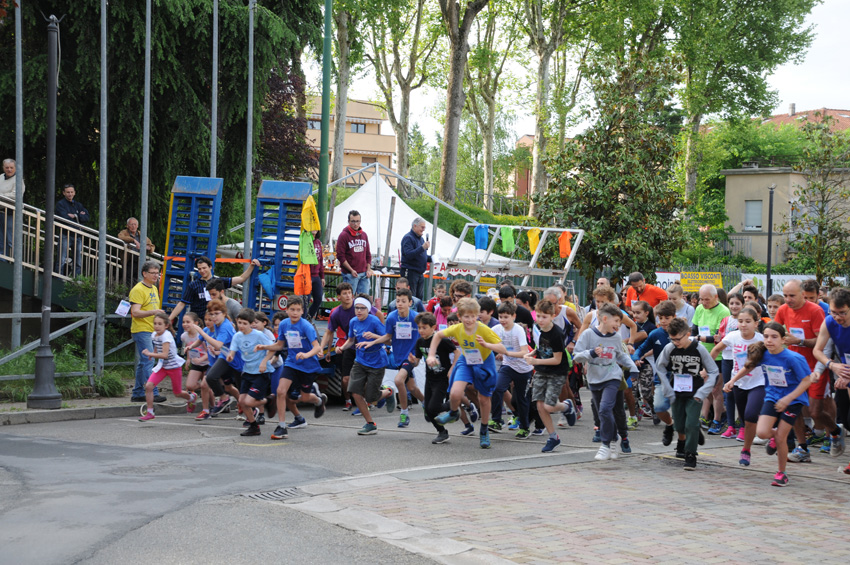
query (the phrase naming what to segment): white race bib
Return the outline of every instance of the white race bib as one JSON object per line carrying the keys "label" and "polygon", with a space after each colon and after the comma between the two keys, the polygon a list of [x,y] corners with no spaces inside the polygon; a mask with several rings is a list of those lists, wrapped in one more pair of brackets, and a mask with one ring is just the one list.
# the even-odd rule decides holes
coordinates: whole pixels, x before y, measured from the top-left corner
{"label": "white race bib", "polygon": [[301,337],[299,332],[293,330],[291,331],[287,331],[285,335],[286,335],[287,344],[288,348],[296,349],[300,349],[302,345]]}
{"label": "white race bib", "polygon": [[212,300],[210,295],[208,291],[205,289],[204,288],[203,294],[203,298],[208,302]]}
{"label": "white race bib", "polygon": [[691,375],[679,374],[674,374],[674,384],[673,388],[674,392],[693,392],[693,378]]}
{"label": "white race bib", "polygon": [[739,352],[735,354],[735,359],[737,363],[737,368],[738,370],[742,369],[745,365],[747,361],[747,357],[748,355],[746,351],[742,351],[744,352]]}
{"label": "white race bib", "polygon": [[474,349],[464,349],[463,351],[467,365],[483,365],[483,359],[481,353],[478,349],[472,348]]}
{"label": "white race bib", "polygon": [[118,316],[126,317],[130,310],[131,306],[129,302],[125,300],[121,300],[119,305],[115,312]]}
{"label": "white race bib", "polygon": [[398,339],[412,339],[412,322],[398,322],[395,327],[395,337]]}
{"label": "white race bib", "polygon": [[439,324],[438,326],[438,330],[441,331],[442,331],[446,330],[448,326],[445,324]]}
{"label": "white race bib", "polygon": [[702,337],[710,337],[712,334],[709,326],[700,326],[699,329],[699,336]]}
{"label": "white race bib", "polygon": [[803,328],[799,328],[791,327],[790,329],[789,327],[789,332],[795,337],[801,340],[805,340],[805,331]]}
{"label": "white race bib", "polygon": [[845,364],[850,365],[850,354],[845,354],[844,356],[845,360]]}
{"label": "white race bib", "polygon": [[765,365],[764,368],[766,372],[769,385],[777,387],[788,387],[784,368],[780,366],[773,366]]}

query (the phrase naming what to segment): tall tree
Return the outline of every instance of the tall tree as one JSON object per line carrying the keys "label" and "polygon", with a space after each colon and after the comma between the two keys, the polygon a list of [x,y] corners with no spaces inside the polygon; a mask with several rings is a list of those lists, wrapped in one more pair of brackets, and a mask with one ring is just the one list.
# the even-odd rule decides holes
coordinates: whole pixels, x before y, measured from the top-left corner
{"label": "tall tree", "polygon": [[358,0],[338,0],[334,5],[333,19],[336,25],[336,57],[337,85],[334,109],[334,133],[332,147],[332,158],[330,180],[335,181],[343,176],[344,145],[346,130],[348,95],[352,71],[352,65],[358,63],[362,55],[360,32],[358,28],[362,13]]}
{"label": "tall tree", "polygon": [[[519,30],[518,25],[519,11],[509,3],[500,3],[498,8],[493,5],[488,6],[484,15],[476,21],[476,44],[472,49],[466,71],[468,89],[467,106],[477,122],[483,139],[483,185],[485,206],[489,211],[493,210],[494,174],[494,148],[496,124],[496,114],[502,86],[502,74],[509,56],[512,52]],[[502,27],[497,34],[497,26]]]}
{"label": "tall tree", "polygon": [[[384,101],[383,106],[396,137],[396,154],[397,172],[407,178],[409,171],[410,98],[412,91],[424,85],[429,76],[431,57],[440,38],[435,29],[434,13],[429,11],[426,0],[391,0],[385,9],[379,11],[367,36],[369,47],[366,57],[375,70],[376,80]],[[396,89],[400,93],[396,101]]]}
{"label": "tall tree", "polygon": [[453,0],[439,0],[442,17],[450,43],[449,68],[446,107],[446,118],[443,138],[440,180],[440,189],[442,198],[451,203],[455,202],[456,191],[458,139],[462,112],[465,104],[465,96],[463,85],[469,49],[468,38],[474,20],[480,11],[488,4],[489,0],[469,0],[462,10],[460,3]]}
{"label": "tall tree", "polygon": [[847,220],[850,215],[850,166],[850,134],[835,131],[835,119],[816,111],[814,119],[803,124],[802,131],[807,145],[800,162],[795,168],[805,174],[806,184],[795,186],[792,205],[792,215],[779,230],[791,233],[792,247],[802,256],[808,258],[812,263],[818,283],[822,283],[828,279],[831,283],[837,275],[845,273],[850,265],[850,231]]}
{"label": "tall tree", "polygon": [[686,198],[691,199],[697,185],[698,158],[695,149],[700,126],[706,115],[716,113],[736,114],[740,113],[759,114],[770,111],[775,105],[776,99],[767,82],[767,77],[779,66],[789,61],[801,61],[813,37],[812,27],[804,27],[804,20],[819,0],[675,0],[675,15],[671,23],[676,51],[681,55],[684,65],[685,75],[680,97],[687,116],[686,171]]}
{"label": "tall tree", "polygon": [[592,125],[565,147],[565,151],[550,162],[550,190],[538,197],[540,220],[545,223],[552,221],[559,226],[572,226],[586,230],[586,234],[578,253],[578,267],[586,278],[593,277],[596,271],[608,266],[614,266],[614,277],[618,279],[632,271],[652,272],[656,266],[665,262],[683,240],[679,216],[682,204],[680,195],[669,186],[674,152],[674,138],[646,118],[665,104],[669,96],[672,61],[665,59],[654,59],[641,52],[634,52],[623,61],[609,53],[602,55],[590,66],[588,74],[596,102]]}

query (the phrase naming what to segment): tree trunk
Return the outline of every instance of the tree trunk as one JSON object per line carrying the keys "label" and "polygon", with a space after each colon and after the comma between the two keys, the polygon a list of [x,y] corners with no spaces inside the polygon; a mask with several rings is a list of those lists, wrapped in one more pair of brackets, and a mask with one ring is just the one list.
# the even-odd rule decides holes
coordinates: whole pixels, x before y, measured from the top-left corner
{"label": "tree trunk", "polygon": [[689,127],[688,136],[686,142],[686,153],[685,157],[686,173],[686,188],[685,199],[687,203],[691,203],[693,198],[695,197],[698,173],[699,160],[696,153],[696,147],[702,115],[698,114],[689,117]]}
{"label": "tree trunk", "polygon": [[397,170],[400,175],[407,178],[409,170],[409,137],[408,139],[409,129],[410,97],[410,88],[402,86],[401,91],[400,109],[394,129],[396,136]]}
{"label": "tree trunk", "polygon": [[551,51],[543,50],[539,52],[538,77],[535,108],[536,115],[535,136],[533,151],[532,175],[529,198],[531,199],[528,217],[537,217],[538,204],[532,199],[535,195],[540,196],[545,193],[547,182],[546,173],[543,161],[545,156],[547,139],[546,138],[548,122],[548,100],[550,84],[550,67]]}
{"label": "tree trunk", "polygon": [[348,31],[350,18],[349,14],[343,10],[334,15],[337,26],[337,34],[339,55],[338,60],[338,78],[334,117],[335,123],[334,138],[332,150],[333,158],[330,179],[334,182],[343,176],[344,142],[346,130],[347,105],[350,76],[350,40]]}
{"label": "tree trunk", "polygon": [[441,198],[449,203],[454,204],[456,197],[457,159],[461,118],[465,100],[465,93],[463,89],[463,81],[468,54],[467,33],[460,42],[452,42],[450,53],[450,66],[447,95],[446,119],[443,138],[440,180]]}

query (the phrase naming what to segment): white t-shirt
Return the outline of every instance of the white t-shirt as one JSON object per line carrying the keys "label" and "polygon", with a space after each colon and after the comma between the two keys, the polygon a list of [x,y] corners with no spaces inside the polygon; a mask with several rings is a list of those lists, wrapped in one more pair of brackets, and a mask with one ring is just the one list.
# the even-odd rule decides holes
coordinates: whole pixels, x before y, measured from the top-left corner
{"label": "white t-shirt", "polygon": [[173,335],[170,331],[166,330],[161,335],[157,335],[156,332],[152,332],[151,337],[155,353],[160,354],[163,350],[164,344],[169,344],[169,353],[166,359],[159,359],[153,370],[155,373],[161,369],[172,369],[181,367],[185,363],[184,359],[180,357],[177,351],[177,346]]}
{"label": "white t-shirt", "polygon": [[[737,330],[738,326],[738,322],[735,316],[731,315],[727,317],[725,330],[726,336],[733,332]],[[722,359],[727,360],[733,360],[733,353],[731,349],[727,347],[727,349],[724,349],[722,353]],[[756,333],[757,336],[761,334]]]}
{"label": "white t-shirt", "polygon": [[[509,332],[500,324],[491,328],[501,340],[506,349],[511,352],[528,352],[528,345],[526,333],[522,327],[515,323]],[[512,357],[504,355],[502,363],[520,373],[526,373],[533,370],[533,366],[527,363],[524,359]]]}
{"label": "white t-shirt", "polygon": [[682,307],[677,309],[676,316],[678,317],[685,318],[689,324],[691,324],[695,311],[694,307],[685,301]]}
{"label": "white t-shirt", "polygon": [[[732,375],[734,376],[745,364],[748,347],[750,344],[764,341],[763,335],[757,332],[752,339],[746,340],[742,337],[740,331],[736,330],[729,333],[728,332],[721,342],[727,347],[724,351],[730,351],[734,362]],[[764,386],[764,376],[761,367],[756,367],[753,371],[735,382],[735,386],[745,390],[753,389],[759,386]]]}

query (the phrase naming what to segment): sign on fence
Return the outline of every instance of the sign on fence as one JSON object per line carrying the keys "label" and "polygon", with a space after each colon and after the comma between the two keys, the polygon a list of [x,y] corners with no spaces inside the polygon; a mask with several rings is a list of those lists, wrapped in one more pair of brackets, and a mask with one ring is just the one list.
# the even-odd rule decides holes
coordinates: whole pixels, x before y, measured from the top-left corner
{"label": "sign on fence", "polygon": [[[781,293],[784,285],[791,280],[798,280],[802,281],[817,278],[813,275],[799,274],[772,274],[773,290],[774,293]],[[741,273],[741,281],[748,280],[752,280],[754,284],[762,293],[766,291],[766,280],[767,278],[765,274],[755,274]],[[842,286],[846,286],[846,277],[836,277],[836,282]]]}
{"label": "sign on fence", "polygon": [[718,288],[722,288],[722,274],[719,272],[682,272],[680,280],[684,291],[689,292],[694,292],[699,291],[700,287],[705,284],[712,284]]}

